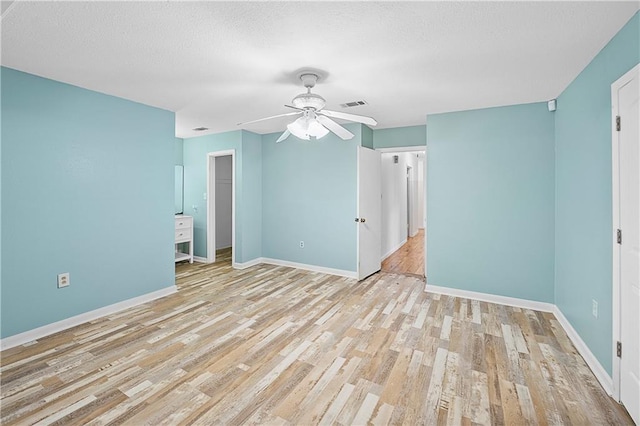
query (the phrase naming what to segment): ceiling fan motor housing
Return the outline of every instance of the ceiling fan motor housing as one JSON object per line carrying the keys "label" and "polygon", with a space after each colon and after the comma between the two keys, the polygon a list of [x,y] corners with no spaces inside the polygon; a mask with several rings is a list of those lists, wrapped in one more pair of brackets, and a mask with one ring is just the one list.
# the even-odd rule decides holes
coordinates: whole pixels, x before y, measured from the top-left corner
{"label": "ceiling fan motor housing", "polygon": [[308,92],[308,93],[301,94],[292,99],[292,103],[296,108],[305,109],[311,108],[317,111],[321,109],[325,106],[325,99],[319,95]]}
{"label": "ceiling fan motor housing", "polygon": [[320,77],[318,74],[310,72],[306,71],[308,72],[302,72],[299,76],[299,77],[303,84],[305,88],[309,89],[314,87]]}

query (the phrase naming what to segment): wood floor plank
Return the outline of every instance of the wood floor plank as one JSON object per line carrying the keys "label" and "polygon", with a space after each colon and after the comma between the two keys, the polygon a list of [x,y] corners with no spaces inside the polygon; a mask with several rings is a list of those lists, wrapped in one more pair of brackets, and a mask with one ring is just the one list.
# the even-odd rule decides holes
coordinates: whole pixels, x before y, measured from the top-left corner
{"label": "wood floor plank", "polygon": [[[0,423],[10,425],[40,424],[91,425],[122,424],[275,424],[281,425],[316,424],[450,424],[454,425],[523,424],[633,424],[624,410],[607,396],[552,314],[424,292],[424,280],[414,272],[377,274],[363,281],[270,265],[259,265],[239,271],[230,267],[230,251],[222,251],[216,264],[177,264],[177,293],[0,353]],[[413,268],[407,260],[394,265]]]}
{"label": "wood floor plank", "polygon": [[408,237],[406,243],[382,261],[382,271],[394,273],[407,274],[420,277],[424,277],[424,243],[425,233],[424,229],[419,229],[416,235],[412,237]]}

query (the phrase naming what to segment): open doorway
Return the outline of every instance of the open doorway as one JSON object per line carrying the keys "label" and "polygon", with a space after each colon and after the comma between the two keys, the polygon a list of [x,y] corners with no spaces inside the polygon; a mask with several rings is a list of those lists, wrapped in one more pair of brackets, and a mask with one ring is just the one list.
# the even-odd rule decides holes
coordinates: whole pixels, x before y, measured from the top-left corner
{"label": "open doorway", "polygon": [[229,150],[209,153],[208,157],[207,180],[207,262],[226,261],[233,262],[233,254],[235,238],[235,150]]}
{"label": "open doorway", "polygon": [[382,191],[382,227],[381,231],[382,247],[381,254],[383,271],[421,276],[425,276],[425,258],[424,243],[426,222],[425,207],[424,185],[426,165],[424,149],[407,148],[409,149],[395,151],[383,150],[381,163]]}

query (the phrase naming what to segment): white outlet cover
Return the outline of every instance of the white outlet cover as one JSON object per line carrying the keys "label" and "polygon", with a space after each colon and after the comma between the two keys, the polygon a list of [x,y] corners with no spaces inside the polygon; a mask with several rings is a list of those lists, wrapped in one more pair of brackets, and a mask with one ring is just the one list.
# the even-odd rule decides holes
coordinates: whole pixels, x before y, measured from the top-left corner
{"label": "white outlet cover", "polygon": [[67,287],[70,285],[70,274],[68,273],[61,273],[63,274],[58,274],[57,279],[57,284],[58,288],[62,288]]}

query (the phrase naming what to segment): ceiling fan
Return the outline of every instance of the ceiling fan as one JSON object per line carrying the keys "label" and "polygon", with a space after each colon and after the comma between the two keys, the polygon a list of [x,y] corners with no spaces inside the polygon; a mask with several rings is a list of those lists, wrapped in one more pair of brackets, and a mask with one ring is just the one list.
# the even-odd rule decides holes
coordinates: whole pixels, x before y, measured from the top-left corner
{"label": "ceiling fan", "polygon": [[285,105],[285,107],[291,108],[297,111],[272,116],[256,120],[240,123],[238,125],[250,124],[280,117],[301,115],[296,120],[287,125],[287,130],[275,141],[278,143],[288,138],[291,134],[303,140],[308,140],[312,137],[318,139],[326,135],[331,131],[343,140],[353,139],[354,134],[333,120],[334,118],[357,122],[373,126],[377,125],[377,121],[370,117],[333,111],[324,109],[325,99],[318,94],[310,93],[319,78],[318,72],[304,71],[297,74],[308,92],[300,94],[293,98],[292,105]]}

